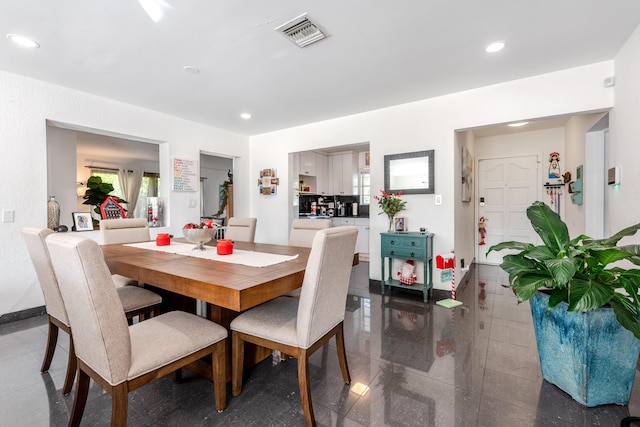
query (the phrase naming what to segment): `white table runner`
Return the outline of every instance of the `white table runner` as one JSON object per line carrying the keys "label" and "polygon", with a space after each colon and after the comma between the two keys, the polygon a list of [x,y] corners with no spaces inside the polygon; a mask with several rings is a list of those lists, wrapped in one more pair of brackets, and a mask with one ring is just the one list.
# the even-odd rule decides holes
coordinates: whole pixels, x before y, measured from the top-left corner
{"label": "white table runner", "polygon": [[149,250],[153,250],[187,256],[208,259],[216,261],[238,264],[254,267],[265,267],[288,261],[293,260],[298,258],[298,254],[290,256],[284,255],[234,249],[232,254],[226,255],[218,255],[216,247],[212,246],[205,246],[205,251],[193,250],[195,245],[190,243],[171,242],[171,245],[161,246],[157,246],[155,241],[140,243],[127,244],[123,245]]}

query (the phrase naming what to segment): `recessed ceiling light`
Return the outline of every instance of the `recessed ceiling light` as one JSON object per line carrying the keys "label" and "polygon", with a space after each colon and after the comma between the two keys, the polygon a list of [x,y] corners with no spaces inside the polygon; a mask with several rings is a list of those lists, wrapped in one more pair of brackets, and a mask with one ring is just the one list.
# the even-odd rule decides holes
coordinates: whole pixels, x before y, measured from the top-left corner
{"label": "recessed ceiling light", "polygon": [[242,113],[241,116],[241,118],[246,120],[251,119],[252,115],[248,113]]}
{"label": "recessed ceiling light", "polygon": [[527,125],[530,122],[523,121],[525,122],[519,122],[508,124],[508,126],[513,127],[519,127]]}
{"label": "recessed ceiling light", "polygon": [[41,46],[36,41],[24,36],[19,35],[15,34],[7,34],[7,38],[9,39],[15,43],[21,46],[31,48],[38,48]]}
{"label": "recessed ceiling light", "polygon": [[495,53],[501,50],[506,46],[505,42],[501,41],[491,42],[486,48],[485,51],[488,53]]}
{"label": "recessed ceiling light", "polygon": [[201,71],[196,67],[192,66],[184,66],[183,69],[186,72],[192,74],[197,74]]}

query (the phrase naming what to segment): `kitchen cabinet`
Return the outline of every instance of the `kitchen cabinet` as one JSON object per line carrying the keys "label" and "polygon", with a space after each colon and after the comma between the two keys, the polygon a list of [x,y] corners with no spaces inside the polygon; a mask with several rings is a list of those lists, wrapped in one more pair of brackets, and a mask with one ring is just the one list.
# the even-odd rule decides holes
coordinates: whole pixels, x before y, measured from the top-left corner
{"label": "kitchen cabinet", "polygon": [[315,152],[301,152],[299,155],[299,174],[309,176],[317,176],[317,160]]}
{"label": "kitchen cabinet", "polygon": [[356,152],[348,152],[329,156],[329,193],[336,195],[350,195],[357,194],[357,185],[355,185],[356,190],[354,193],[354,180],[357,180],[358,172],[358,157]]}
{"label": "kitchen cabinet", "polygon": [[381,293],[384,295],[385,286],[402,288],[407,289],[419,289],[420,284],[406,285],[395,279],[392,270],[393,259],[397,259],[419,261],[423,262],[424,271],[422,289],[424,302],[428,302],[428,297],[433,291],[433,279],[432,281],[433,267],[432,263],[433,257],[433,233],[419,233],[411,232],[409,233],[381,233]]}
{"label": "kitchen cabinet", "polygon": [[328,159],[326,155],[312,152],[303,152],[297,153],[298,159],[298,169],[299,181],[304,182],[304,186],[309,187],[307,193],[323,195],[329,195],[329,182],[328,178],[329,174],[328,169]]}
{"label": "kitchen cabinet", "polygon": [[354,226],[358,227],[358,232],[355,251],[357,253],[369,254],[369,225],[370,223],[369,218],[345,217],[334,217],[332,220],[332,227],[347,226]]}
{"label": "kitchen cabinet", "polygon": [[329,195],[329,180],[328,163],[328,159],[326,155],[316,153],[316,190],[317,194],[322,195]]}

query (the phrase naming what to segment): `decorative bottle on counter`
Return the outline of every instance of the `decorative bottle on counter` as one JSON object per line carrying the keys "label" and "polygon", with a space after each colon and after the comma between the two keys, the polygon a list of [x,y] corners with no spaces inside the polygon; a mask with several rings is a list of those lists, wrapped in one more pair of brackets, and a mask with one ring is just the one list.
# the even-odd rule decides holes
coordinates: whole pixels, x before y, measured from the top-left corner
{"label": "decorative bottle on counter", "polygon": [[59,226],[60,216],[60,208],[59,203],[55,200],[55,196],[50,196],[47,205],[47,225],[49,229],[55,230]]}

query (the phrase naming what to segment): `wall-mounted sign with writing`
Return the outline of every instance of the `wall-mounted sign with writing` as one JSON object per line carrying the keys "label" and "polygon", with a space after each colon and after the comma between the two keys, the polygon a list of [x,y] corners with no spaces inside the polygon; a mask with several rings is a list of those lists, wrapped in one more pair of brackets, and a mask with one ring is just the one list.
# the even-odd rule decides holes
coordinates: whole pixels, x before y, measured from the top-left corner
{"label": "wall-mounted sign with writing", "polygon": [[188,192],[196,192],[199,188],[199,174],[197,161],[174,158],[173,161],[173,191]]}

